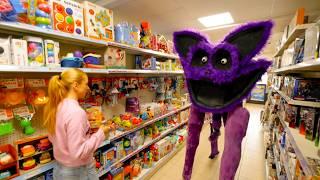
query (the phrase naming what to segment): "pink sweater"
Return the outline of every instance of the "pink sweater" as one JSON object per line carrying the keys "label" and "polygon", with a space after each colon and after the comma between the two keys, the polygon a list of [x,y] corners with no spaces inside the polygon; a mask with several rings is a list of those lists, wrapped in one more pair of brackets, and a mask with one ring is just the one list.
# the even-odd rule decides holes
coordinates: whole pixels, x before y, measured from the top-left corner
{"label": "pink sweater", "polygon": [[79,105],[78,101],[71,99],[64,99],[59,105],[57,113],[55,135],[49,135],[49,139],[53,145],[54,156],[57,161],[61,164],[68,167],[76,167],[89,164],[93,162],[93,153],[100,145],[104,141],[105,137],[104,133],[101,128],[95,133],[91,135],[89,134],[90,126],[87,117],[86,113]]}

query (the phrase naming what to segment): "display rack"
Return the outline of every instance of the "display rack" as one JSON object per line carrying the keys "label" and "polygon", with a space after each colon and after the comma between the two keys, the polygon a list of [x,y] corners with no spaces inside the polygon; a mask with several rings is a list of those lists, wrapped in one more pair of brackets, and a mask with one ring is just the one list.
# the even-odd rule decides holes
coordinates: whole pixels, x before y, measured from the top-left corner
{"label": "display rack", "polygon": [[33,169],[35,170],[29,171],[27,173],[23,173],[22,171],[21,175],[13,179],[14,180],[24,180],[29,179],[45,172],[52,169],[56,166],[56,161],[52,161],[46,164],[40,165],[36,165],[38,166]]}
{"label": "display rack", "polygon": [[99,177],[103,176],[104,175],[112,169],[116,167],[119,163],[122,163],[126,161],[132,157],[136,155],[140,152],[158,141],[165,137],[169,134],[173,132],[175,130],[181,127],[186,124],[187,124],[188,121],[184,121],[178,125],[161,133],[161,135],[154,139],[148,142],[145,142],[144,145],[141,146],[137,149],[131,153],[114,163],[108,168],[99,172]]}
{"label": "display rack", "polygon": [[309,24],[305,24],[297,25],[292,31],[289,35],[286,41],[285,42],[279,49],[275,54],[274,57],[281,56],[283,54],[284,50],[288,48],[288,47],[296,38],[301,36],[305,31],[305,30],[315,24],[311,23]]}
{"label": "display rack", "polygon": [[279,74],[283,74],[296,73],[302,71],[314,71],[312,72],[320,71],[320,58],[316,58],[318,59],[305,60],[302,62],[294,65],[278,68],[280,69],[273,70],[273,73]]}
{"label": "display rack", "polygon": [[117,47],[124,49],[127,53],[132,54],[147,54],[162,58],[176,59],[180,58],[177,55],[164,53],[148,49],[139,48],[137,47],[133,47],[128,45],[115,42],[107,42],[107,41],[91,39],[87,37],[80,36],[49,29],[45,29],[38,27],[22,23],[14,22],[5,22],[1,21],[0,24],[0,30],[10,31],[11,33],[15,33],[19,34],[23,33],[35,35],[39,36],[43,36],[52,38],[57,39],[61,42],[64,42],[76,44],[80,46],[106,47],[108,46]]}
{"label": "display rack", "polygon": [[320,108],[320,102],[304,101],[299,100],[295,100],[291,98],[285,94],[281,91],[275,88],[273,88],[279,95],[280,93],[281,98],[282,96],[284,100],[285,99],[288,104],[293,105],[301,106],[312,107]]}
{"label": "display rack", "polygon": [[182,149],[183,149],[186,143],[181,144],[179,147],[175,149],[164,157],[162,158],[154,164],[152,168],[148,169],[143,169],[139,176],[133,179],[136,180],[141,180],[150,179],[151,176],[156,172],[166,163],[171,159]]}

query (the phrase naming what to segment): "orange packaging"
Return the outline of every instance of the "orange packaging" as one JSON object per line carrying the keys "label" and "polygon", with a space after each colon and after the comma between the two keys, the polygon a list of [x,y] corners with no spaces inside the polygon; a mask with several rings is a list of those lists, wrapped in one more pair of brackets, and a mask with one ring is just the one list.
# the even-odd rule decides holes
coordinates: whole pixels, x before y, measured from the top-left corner
{"label": "orange packaging", "polygon": [[14,78],[10,79],[0,79],[0,105],[7,107],[9,107],[21,104],[26,104],[24,89],[24,82],[23,78]]}

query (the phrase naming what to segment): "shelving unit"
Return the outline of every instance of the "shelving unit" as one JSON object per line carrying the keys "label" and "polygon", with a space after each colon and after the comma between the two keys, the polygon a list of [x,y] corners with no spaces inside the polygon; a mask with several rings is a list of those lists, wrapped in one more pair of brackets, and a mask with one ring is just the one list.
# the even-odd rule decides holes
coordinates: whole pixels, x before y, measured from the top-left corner
{"label": "shelving unit", "polygon": [[110,143],[111,142],[116,141],[116,140],[121,138],[129,134],[141,129],[158,121],[164,118],[168,117],[186,109],[190,107],[192,105],[190,104],[187,105],[181,108],[167,113],[161,116],[155,118],[151,120],[149,120],[141,125],[137,127],[127,131],[121,132],[122,131],[118,131],[116,136],[111,138],[110,140],[106,140],[100,147],[104,146]]}
{"label": "shelving unit", "polygon": [[183,149],[186,143],[183,143],[182,145],[175,149],[164,157],[162,158],[154,164],[152,168],[148,169],[143,169],[141,173],[138,177],[134,178],[134,180],[143,180],[148,179],[156,172],[167,162],[174,156],[182,149]]}
{"label": "shelving unit", "polygon": [[27,171],[29,172],[24,173],[24,171],[21,171],[20,176],[17,177],[12,180],[24,180],[29,179],[33,177],[43,173],[49,170],[54,168],[56,165],[56,160],[55,162],[54,160],[46,164],[40,164],[35,167],[32,171]]}
{"label": "shelving unit", "polygon": [[274,89],[275,91],[280,94],[280,96],[284,98],[288,104],[293,105],[301,106],[312,107],[320,108],[320,102],[304,101],[299,100],[295,100],[291,98],[286,95],[281,91],[275,88]]}
{"label": "shelving unit", "polygon": [[311,72],[309,71],[315,72],[320,71],[320,58],[316,58],[318,59],[305,60],[302,62],[294,65],[278,68],[280,69],[273,70],[273,73],[280,74],[284,74],[295,73],[303,71],[306,71]]}
{"label": "shelving unit", "polygon": [[134,151],[116,162],[108,168],[99,172],[99,177],[103,176],[105,174],[118,165],[116,164],[122,163],[126,161],[132,157],[148,147],[153,144],[165,137],[172,132],[177,129],[181,127],[187,123],[189,121],[185,121],[176,126],[161,133],[161,135],[154,139],[148,142],[145,142],[144,145],[143,145]]}
{"label": "shelving unit", "polygon": [[24,157],[19,157],[19,160],[21,160],[29,158],[43,153],[46,152],[53,150],[53,148],[50,148],[50,149],[43,151],[39,151],[32,155]]}
{"label": "shelving unit", "polygon": [[286,41],[279,49],[275,54],[274,57],[276,57],[282,55],[285,49],[287,49],[290,44],[291,43],[298,37],[302,35],[305,31],[305,30],[313,25],[315,25],[311,23],[309,24],[304,24],[296,26],[292,31],[288,37]]}

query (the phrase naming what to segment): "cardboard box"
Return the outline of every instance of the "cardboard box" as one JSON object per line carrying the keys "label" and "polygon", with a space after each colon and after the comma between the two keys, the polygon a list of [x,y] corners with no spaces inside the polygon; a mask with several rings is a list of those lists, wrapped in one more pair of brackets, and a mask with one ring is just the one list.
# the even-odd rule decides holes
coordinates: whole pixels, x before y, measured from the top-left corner
{"label": "cardboard box", "polygon": [[23,66],[27,65],[28,63],[27,43],[27,41],[26,40],[18,39],[12,39],[11,41],[12,59],[14,65]]}
{"label": "cardboard box", "polygon": [[83,3],[84,9],[84,23],[85,35],[88,37],[97,39],[101,39],[109,41],[114,41],[114,36],[113,15],[113,11],[102,7],[88,1],[84,1]]}
{"label": "cardboard box", "polygon": [[6,65],[11,64],[11,60],[10,47],[10,39],[8,38],[0,38],[0,65]]}
{"label": "cardboard box", "polygon": [[307,29],[305,33],[305,37],[304,54],[304,59],[306,60],[311,59],[315,59],[319,57],[319,52],[320,34],[320,25],[318,24],[315,25]]}
{"label": "cardboard box", "polygon": [[83,5],[77,2],[70,0],[52,0],[52,5],[53,9],[52,13],[53,23],[53,29],[63,32],[69,33],[72,34],[84,36],[84,31],[83,10]]}

